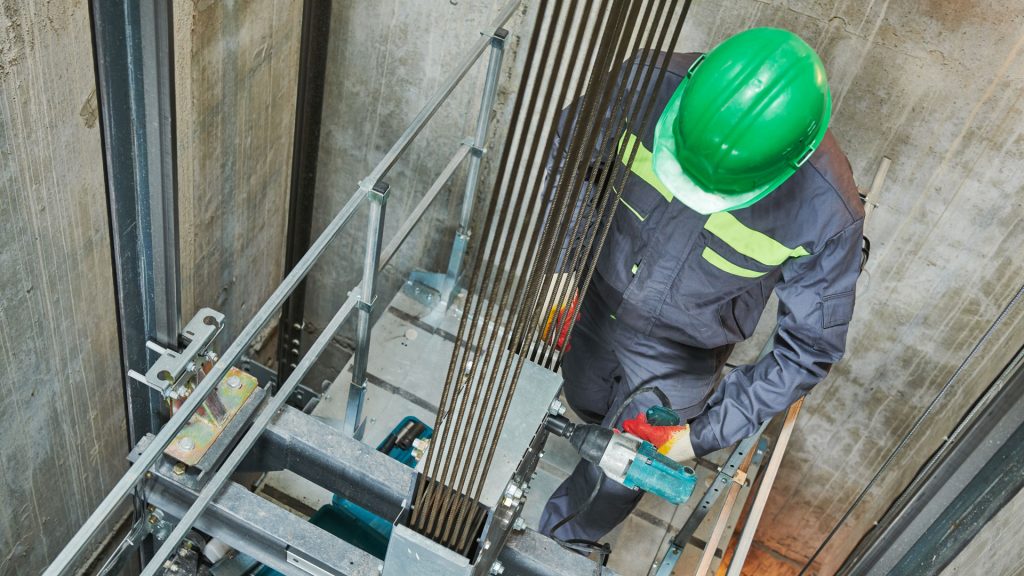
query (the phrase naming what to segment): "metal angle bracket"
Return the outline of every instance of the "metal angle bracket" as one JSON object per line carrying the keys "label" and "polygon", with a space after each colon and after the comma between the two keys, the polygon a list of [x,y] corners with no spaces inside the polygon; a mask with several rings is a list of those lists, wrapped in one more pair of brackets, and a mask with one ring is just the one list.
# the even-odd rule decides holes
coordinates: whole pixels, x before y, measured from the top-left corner
{"label": "metal angle bracket", "polygon": [[487,153],[488,149],[485,147],[478,145],[473,138],[465,138],[461,143],[467,147],[472,155],[479,157],[483,156]]}
{"label": "metal angle bracket", "polygon": [[201,308],[184,328],[181,337],[187,344],[184,350],[180,352],[168,349],[163,352],[145,374],[146,383],[161,392],[165,397],[177,398],[185,392],[184,387],[188,379],[198,372],[197,359],[210,354],[210,347],[224,325],[224,315],[210,308]]}

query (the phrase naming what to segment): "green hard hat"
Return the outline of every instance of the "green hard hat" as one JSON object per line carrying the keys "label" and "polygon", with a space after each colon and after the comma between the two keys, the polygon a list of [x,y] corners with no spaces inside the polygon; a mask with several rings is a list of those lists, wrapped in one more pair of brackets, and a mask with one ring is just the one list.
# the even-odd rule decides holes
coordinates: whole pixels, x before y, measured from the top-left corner
{"label": "green hard hat", "polygon": [[810,157],[825,136],[831,112],[831,98],[824,66],[812,48],[792,32],[771,28],[756,28],[735,35],[695,61],[668,103],[656,126],[654,149],[654,171],[675,197],[698,212],[707,214],[746,207],[759,200],[783,183]]}

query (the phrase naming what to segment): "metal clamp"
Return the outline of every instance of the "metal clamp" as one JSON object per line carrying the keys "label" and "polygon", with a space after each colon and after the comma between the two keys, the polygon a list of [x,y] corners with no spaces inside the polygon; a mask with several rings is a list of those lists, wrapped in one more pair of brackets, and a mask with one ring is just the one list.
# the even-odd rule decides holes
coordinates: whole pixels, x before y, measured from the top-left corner
{"label": "metal clamp", "polygon": [[464,145],[469,149],[470,154],[478,158],[483,156],[487,153],[488,149],[482,146],[477,144],[472,138],[466,138],[460,142]]}
{"label": "metal clamp", "polygon": [[[185,387],[189,379],[197,373],[199,358],[212,359],[209,348],[223,327],[224,315],[209,308],[201,308],[184,328],[181,338],[187,342],[185,349],[180,352],[168,349],[155,350],[161,354],[146,373],[143,382],[161,392],[165,397],[178,398],[186,394]],[[140,380],[134,371],[130,374],[133,379]],[[150,348],[155,348],[147,343]]]}

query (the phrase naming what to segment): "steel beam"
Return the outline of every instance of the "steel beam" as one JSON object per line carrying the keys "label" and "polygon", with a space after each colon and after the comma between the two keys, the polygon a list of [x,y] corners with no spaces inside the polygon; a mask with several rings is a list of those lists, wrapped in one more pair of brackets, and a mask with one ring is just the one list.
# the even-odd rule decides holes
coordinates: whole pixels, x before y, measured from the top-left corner
{"label": "steel beam", "polygon": [[[415,471],[317,419],[286,405],[269,423],[259,443],[244,464],[244,469],[265,471],[287,469],[383,518],[396,518],[407,502],[416,475]],[[368,564],[361,551],[351,551],[352,547],[234,483],[228,483],[209,505],[195,526],[279,571],[286,560],[284,553],[288,544],[315,563],[337,570],[337,574],[364,574],[369,565],[377,575],[378,559]],[[579,574],[597,574],[613,576],[614,572],[562,547],[546,536],[528,530],[512,534],[499,555],[509,574],[567,576]],[[158,471],[154,483],[147,493],[147,500],[177,518],[182,517],[198,495]],[[346,566],[350,560],[356,568],[351,571]]]}
{"label": "steel beam", "polygon": [[128,377],[128,369],[144,372],[156,356],[145,347],[148,340],[177,349],[180,319],[174,97],[171,1],[142,2],[93,0],[90,4],[107,196],[110,221],[123,383],[125,391],[130,446],[159,427],[163,408],[161,395]]}
{"label": "steel beam", "polygon": [[[291,174],[285,256],[285,274],[292,269],[309,247],[311,239],[320,136],[330,32],[332,2],[328,0],[304,0],[303,5]],[[301,282],[283,306],[278,335],[278,371],[276,382],[283,382],[300,359],[302,345],[302,331],[304,323],[305,283]]]}
{"label": "steel beam", "polygon": [[[284,509],[232,482],[217,496],[197,523],[196,527],[265,565],[285,574],[309,574],[299,570],[289,556],[301,558],[323,569],[330,570],[329,574],[342,574],[354,576],[377,576],[380,560]],[[195,492],[158,473],[154,475],[154,481],[145,494],[148,502],[176,519],[182,518],[197,496]]]}

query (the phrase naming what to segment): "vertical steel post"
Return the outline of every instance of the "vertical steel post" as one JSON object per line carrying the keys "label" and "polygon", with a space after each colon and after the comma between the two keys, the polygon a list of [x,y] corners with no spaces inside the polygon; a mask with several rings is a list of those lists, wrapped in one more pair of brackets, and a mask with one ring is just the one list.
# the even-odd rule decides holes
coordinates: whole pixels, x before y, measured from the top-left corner
{"label": "vertical steel post", "polygon": [[386,205],[390,190],[385,182],[378,182],[366,193],[369,204],[369,212],[362,281],[359,286],[358,316],[356,348],[346,412],[345,431],[357,439],[361,439],[365,425],[362,413],[366,387],[366,374],[370,344],[371,324],[371,317],[376,296],[376,287],[382,244]]}
{"label": "vertical steel post", "polygon": [[130,446],[160,427],[164,410],[161,395],[127,377],[130,369],[145,372],[156,356],[145,347],[146,340],[177,349],[180,317],[175,135],[172,9],[170,0],[136,3],[93,0],[90,6],[104,165],[110,223],[122,367]]}
{"label": "vertical steel post", "polygon": [[457,290],[462,270],[462,264],[470,234],[471,221],[475,197],[479,183],[482,158],[485,152],[486,137],[496,96],[498,83],[508,32],[505,28],[498,28],[491,37],[491,48],[476,129],[471,147],[471,151],[459,225],[453,243],[446,276],[442,288],[442,298],[448,303]]}
{"label": "vertical steel post", "polygon": [[[332,4],[330,0],[304,0],[303,4],[294,135],[290,186],[284,274],[288,274],[308,250],[312,239],[315,190],[330,35]],[[284,383],[301,356],[306,282],[302,281],[283,306],[279,325],[277,382]]]}

